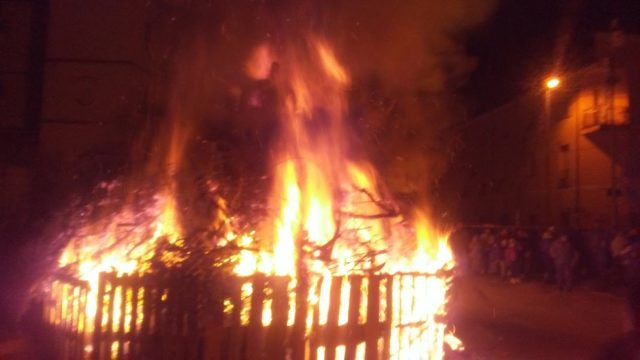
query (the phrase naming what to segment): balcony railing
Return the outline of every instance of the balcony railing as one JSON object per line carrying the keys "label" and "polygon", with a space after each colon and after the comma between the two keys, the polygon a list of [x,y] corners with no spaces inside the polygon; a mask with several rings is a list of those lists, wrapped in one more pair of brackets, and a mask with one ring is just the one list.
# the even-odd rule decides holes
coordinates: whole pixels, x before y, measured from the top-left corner
{"label": "balcony railing", "polygon": [[592,108],[582,111],[580,119],[581,123],[581,129],[585,132],[595,131],[604,126],[623,126],[629,124],[629,114],[627,106],[617,106],[613,108],[611,116],[607,116],[607,110],[603,108]]}

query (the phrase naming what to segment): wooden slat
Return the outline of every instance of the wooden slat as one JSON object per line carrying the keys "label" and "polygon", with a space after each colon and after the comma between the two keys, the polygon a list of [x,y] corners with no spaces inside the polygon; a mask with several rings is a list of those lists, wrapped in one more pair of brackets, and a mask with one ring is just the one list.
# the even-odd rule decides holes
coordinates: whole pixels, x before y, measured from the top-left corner
{"label": "wooden slat", "polygon": [[128,338],[130,343],[128,358],[133,359],[137,357],[138,351],[139,342],[138,341],[138,330],[137,332],[138,316],[142,315],[138,313],[138,296],[140,289],[140,283],[138,275],[131,275],[132,303],[132,307],[130,329],[128,334]]}
{"label": "wooden slat", "polygon": [[[355,359],[358,340],[357,333],[361,294],[362,276],[356,275],[349,276],[350,282],[350,292],[349,301],[348,320],[346,338],[345,360],[351,360]],[[346,307],[346,304],[342,305]]]}
{"label": "wooden slat", "polygon": [[[138,335],[139,338],[140,354],[146,354],[150,345],[150,336],[152,316],[152,309],[153,293],[155,290],[149,278],[145,276],[144,281],[141,281],[141,285],[143,288],[143,294],[142,315],[143,317],[140,331]],[[139,280],[143,280],[142,278]]]}
{"label": "wooden slat", "polygon": [[54,311],[54,325],[59,326],[61,319],[61,308],[63,293],[62,289],[62,285],[58,282],[57,284],[56,282],[56,292],[58,295],[55,300]]}
{"label": "wooden slat", "polygon": [[68,284],[65,285],[66,290],[65,294],[67,298],[64,320],[64,329],[66,337],[65,345],[66,349],[66,353],[68,357],[72,357],[74,350],[74,343],[73,320],[73,292],[74,288]]}
{"label": "wooden slat", "polygon": [[152,359],[160,350],[156,344],[159,340],[158,330],[159,326],[160,306],[159,302],[162,290],[161,290],[159,277],[154,276],[152,277],[147,277],[143,283],[145,287],[143,309],[144,316],[143,320],[141,344],[142,342],[141,351],[144,356]]}
{"label": "wooden slat", "polygon": [[339,313],[341,304],[341,290],[343,282],[343,278],[339,276],[337,277],[332,277],[331,280],[329,305],[327,318],[327,322],[324,327],[323,336],[325,340],[325,360],[335,360],[336,348],[338,341],[337,337]]}
{"label": "wooden slat", "polygon": [[161,358],[167,360],[176,358],[176,348],[179,341],[177,334],[176,311],[176,300],[179,295],[178,286],[179,282],[175,273],[170,273],[165,287],[167,296],[163,304],[165,311],[165,317],[162,329],[163,329],[162,343],[164,348]]}
{"label": "wooden slat", "polygon": [[198,316],[197,294],[200,294],[202,290],[201,284],[195,279],[189,279],[189,284],[186,290],[191,289],[191,291],[185,291],[184,303],[183,304],[186,318],[185,321],[185,331],[184,336],[186,337],[187,341],[185,349],[185,359],[199,359],[198,349],[198,345],[203,336],[199,331]]}
{"label": "wooden slat", "polygon": [[55,282],[55,291],[57,295],[54,302],[53,307],[53,319],[54,329],[56,330],[54,348],[55,351],[61,354],[64,349],[64,333],[60,329],[61,319],[61,315],[62,299],[64,295],[62,290],[62,286],[59,282]]}
{"label": "wooden slat", "polygon": [[[189,359],[188,355],[189,341],[190,343],[188,324],[188,314],[191,309],[188,303],[188,294],[197,291],[197,290],[190,281],[191,280],[181,275],[179,297],[177,300],[177,304],[176,317],[178,325],[177,331],[180,338],[180,343],[177,350],[178,357],[182,359]],[[194,334],[195,338],[198,335]]]}
{"label": "wooden slat", "polygon": [[241,324],[241,312],[242,308],[241,289],[242,284],[240,279],[232,282],[231,289],[231,301],[233,305],[231,320],[230,339],[229,339],[227,356],[229,360],[237,360],[241,359],[241,347],[242,343]]}
{"label": "wooden slat", "polygon": [[[403,321],[404,321],[403,317],[403,313],[407,310],[404,308],[404,304],[402,300],[402,294],[405,294],[404,287],[404,275],[397,276],[399,294],[395,295],[398,297],[397,305],[396,303],[398,309],[397,312],[398,321],[398,325],[402,325]],[[398,326],[397,330],[399,340],[405,336],[405,326]]]}
{"label": "wooden slat", "polygon": [[225,287],[226,284],[220,279],[213,279],[214,283],[220,285],[215,287],[215,291],[212,295],[211,304],[211,308],[204,311],[210,312],[210,316],[208,316],[208,322],[204,324],[205,334],[204,332],[203,349],[203,357],[207,360],[218,360],[223,359],[223,350],[222,346],[223,338],[224,308],[224,300],[226,296]]}
{"label": "wooden slat", "polygon": [[80,314],[79,315],[78,325],[80,330],[78,335],[80,336],[81,340],[78,357],[80,359],[84,357],[84,353],[85,343],[87,335],[87,319],[86,319],[88,291],[85,287],[79,287],[80,290],[79,307]]}
{"label": "wooden slat", "polygon": [[185,296],[187,291],[194,291],[196,290],[187,288],[187,280],[184,276],[180,276],[175,288],[171,288],[175,296],[174,306],[175,336],[178,341],[174,350],[176,359],[186,359],[186,345],[187,339],[185,335],[186,330],[185,321],[186,308],[185,303]]}
{"label": "wooden slat", "polygon": [[65,348],[64,353],[67,358],[71,357],[73,353],[74,340],[73,327],[73,287],[68,284],[64,284],[64,295],[66,299],[66,305],[63,311],[63,317],[62,328],[65,336],[64,347]]}
{"label": "wooden slat", "polygon": [[301,254],[296,257],[296,273],[297,275],[295,293],[295,307],[294,324],[289,339],[292,352],[292,356],[293,360],[301,360],[306,359],[306,351],[307,339],[305,338],[307,334],[307,320],[309,309],[309,305],[310,275],[308,271],[308,267],[303,256],[301,256],[305,251],[304,247],[305,241],[297,241],[296,253]]}
{"label": "wooden slat", "polygon": [[[309,360],[317,360],[317,351],[319,343],[319,331],[320,327],[319,323],[320,307],[320,301],[318,301],[313,307],[312,321],[310,334],[309,345]],[[317,283],[315,292],[320,299],[324,278],[320,278]]]}
{"label": "wooden slat", "polygon": [[385,280],[386,298],[385,321],[385,331],[383,343],[383,355],[384,359],[390,358],[391,354],[391,343],[390,345],[391,337],[392,326],[393,306],[393,275],[388,275]]}
{"label": "wooden slat", "polygon": [[58,309],[58,323],[57,327],[61,337],[60,344],[60,350],[62,355],[66,357],[67,347],[67,340],[68,342],[67,333],[65,327],[65,321],[64,314],[65,310],[64,305],[65,302],[64,299],[66,295],[66,284],[62,284],[60,288],[61,298],[59,303],[57,307]]}
{"label": "wooden slat", "polygon": [[308,276],[304,275],[300,275],[297,282],[295,292],[295,318],[293,328],[291,335],[290,342],[292,349],[292,356],[293,360],[303,360],[305,357],[305,334],[307,325],[308,305],[308,297],[309,289]]}
{"label": "wooden slat", "polygon": [[124,275],[123,277],[117,278],[117,280],[120,290],[120,302],[119,317],[117,337],[116,338],[118,342],[118,346],[117,359],[124,359],[124,349],[125,339],[124,334],[127,303],[126,295],[128,287],[128,276]]}
{"label": "wooden slat", "polygon": [[60,346],[61,341],[59,332],[57,327],[57,323],[58,303],[61,297],[61,293],[59,290],[58,282],[54,282],[52,285],[52,295],[50,302],[50,309],[49,314],[52,327],[54,332],[52,337],[53,341],[52,346],[53,350],[57,355],[61,350]]}
{"label": "wooden slat", "polygon": [[109,295],[108,318],[106,335],[105,337],[107,341],[106,345],[107,349],[108,358],[112,358],[113,354],[111,349],[112,343],[116,338],[113,329],[113,324],[115,312],[115,298],[117,285],[115,280],[116,276],[115,273],[109,273],[108,276],[110,286],[109,291]]}
{"label": "wooden slat", "polygon": [[79,325],[81,314],[83,310],[81,306],[81,299],[82,289],[77,286],[73,286],[73,303],[72,307],[73,315],[73,338],[73,350],[72,357],[79,359],[81,358],[81,353],[83,345],[83,340],[80,329]]}
{"label": "wooden slat", "polygon": [[165,275],[157,285],[157,291],[155,295],[155,304],[154,309],[156,321],[152,339],[154,344],[151,352],[153,359],[164,359],[164,355],[166,354],[166,345],[164,341],[168,332],[166,327],[167,313],[166,301],[162,299],[168,296],[167,283],[168,280]]}
{"label": "wooden slat", "polygon": [[93,343],[93,347],[92,358],[95,360],[101,359],[102,341],[102,319],[104,302],[105,286],[105,273],[100,273],[98,283],[98,288],[96,302],[96,311],[94,325]]}
{"label": "wooden slat", "polygon": [[249,327],[247,333],[247,339],[249,342],[246,346],[246,359],[258,359],[262,358],[263,350],[263,345],[264,329],[262,325],[262,316],[265,298],[265,290],[266,278],[261,274],[257,274],[253,277],[252,286],[253,289],[251,297],[251,304],[249,316]]}
{"label": "wooden slat", "polygon": [[368,360],[378,358],[377,343],[379,336],[379,289],[380,277],[376,275],[372,275],[369,277],[368,290],[367,315],[367,321],[365,327],[365,337],[366,345],[365,358]]}
{"label": "wooden slat", "polygon": [[286,354],[287,338],[286,340],[289,304],[288,293],[288,278],[282,277],[272,277],[269,282],[272,288],[272,322],[268,331],[266,355],[266,359],[284,359]]}

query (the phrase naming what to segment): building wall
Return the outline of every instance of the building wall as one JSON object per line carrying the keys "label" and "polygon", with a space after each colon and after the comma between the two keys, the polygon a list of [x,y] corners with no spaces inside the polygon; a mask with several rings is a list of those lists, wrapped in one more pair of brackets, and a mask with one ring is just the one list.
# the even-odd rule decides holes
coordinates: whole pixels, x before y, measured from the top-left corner
{"label": "building wall", "polygon": [[[30,209],[17,217],[39,217],[39,211],[50,204],[52,209],[66,203],[65,196],[72,192],[84,192],[79,186],[94,184],[96,179],[106,178],[115,170],[132,163],[131,158],[143,158],[148,155],[142,151],[132,152],[133,137],[144,129],[152,133],[165,116],[174,60],[194,17],[201,14],[216,15],[220,9],[207,0],[132,0],[124,1],[102,0],[4,0],[0,2],[0,63],[0,188],[0,218],[14,218],[18,208]],[[62,201],[51,206],[56,199]]]}
{"label": "building wall", "polygon": [[143,0],[121,2],[106,0],[93,1],[75,0],[0,0],[0,148],[0,219],[0,226],[7,225],[17,227],[21,220],[39,212],[51,199],[41,198],[54,194],[62,194],[64,188],[73,188],[77,180],[86,174],[104,172],[126,159],[132,135],[145,119],[142,109],[145,101],[148,69],[145,38],[147,2]]}
{"label": "building wall", "polygon": [[543,205],[544,175],[543,156],[539,152],[542,140],[540,127],[542,102],[536,97],[526,96],[502,107],[498,111],[473,120],[460,129],[464,147],[449,177],[456,180],[448,181],[452,192],[461,191],[457,214],[463,221],[475,223],[510,223],[540,216]]}
{"label": "building wall", "polygon": [[461,194],[455,199],[454,213],[462,220],[469,223],[495,223],[537,225],[549,224],[583,226],[597,222],[623,227],[638,224],[637,196],[639,192],[638,169],[638,122],[634,110],[638,78],[622,62],[614,70],[616,82],[610,83],[611,68],[605,61],[564,76],[562,86],[548,93],[542,90],[521,97],[456,129],[465,146],[449,175],[449,192]]}
{"label": "building wall", "polygon": [[[553,197],[562,200],[553,208],[561,213],[555,216],[568,223],[579,225],[583,222],[603,222],[609,224],[629,225],[630,219],[629,201],[625,196],[626,169],[629,163],[627,155],[631,149],[629,119],[627,111],[629,107],[629,92],[625,83],[621,82],[610,88],[606,83],[606,69],[597,69],[595,78],[580,88],[573,96],[566,115],[560,119],[556,129],[555,144],[557,163],[555,178],[560,179],[566,178],[566,183],[558,187],[558,192],[565,193],[563,197]],[[609,114],[608,95],[608,91],[613,91],[613,111]]]}
{"label": "building wall", "polygon": [[3,28],[0,32],[0,78],[0,128],[5,129],[13,129],[25,127],[27,120],[27,106],[29,93],[30,63],[30,40],[33,24],[34,3],[27,1],[1,1],[0,6],[0,22]]}
{"label": "building wall", "polygon": [[38,105],[41,81],[41,48],[39,40],[45,26],[44,15],[46,7],[41,1],[14,0],[0,1],[0,180],[0,230],[7,228],[27,217],[30,210],[30,190],[32,186],[33,175],[32,168],[35,156],[35,126],[39,111]]}
{"label": "building wall", "polygon": [[40,151],[43,161],[57,164],[53,171],[66,169],[87,170],[79,163],[86,162],[100,168],[125,156],[131,133],[144,119],[142,112],[146,83],[145,30],[145,0],[121,2],[108,1],[50,0],[44,68],[43,99],[39,136]]}

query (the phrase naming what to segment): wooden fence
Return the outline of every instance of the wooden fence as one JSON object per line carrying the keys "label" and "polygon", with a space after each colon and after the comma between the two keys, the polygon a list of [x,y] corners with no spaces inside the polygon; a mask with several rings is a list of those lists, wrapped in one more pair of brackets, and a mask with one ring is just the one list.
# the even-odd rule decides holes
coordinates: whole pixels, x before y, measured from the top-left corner
{"label": "wooden fence", "polygon": [[[287,277],[264,276],[259,274],[247,277],[229,276],[205,282],[174,274],[163,276],[117,276],[112,273],[102,273],[96,293],[95,314],[91,333],[85,333],[84,310],[87,305],[87,285],[73,287],[72,296],[62,303],[68,307],[71,300],[74,316],[69,320],[48,316],[46,321],[55,323],[61,330],[60,343],[64,351],[59,352],[61,358],[122,359],[312,359],[358,358],[373,359],[385,359],[390,357],[394,293],[394,281],[400,281],[397,275],[359,275],[324,277],[312,284],[294,283]],[[62,306],[59,296],[69,295],[69,291],[54,293],[45,313]],[[415,277],[425,275],[401,275]]]}
{"label": "wooden fence", "polygon": [[87,325],[86,311],[89,291],[89,287],[86,282],[67,277],[57,277],[51,281],[48,295],[43,302],[44,311],[45,331],[42,341],[47,343],[42,347],[52,352],[62,359],[82,359],[84,351]]}

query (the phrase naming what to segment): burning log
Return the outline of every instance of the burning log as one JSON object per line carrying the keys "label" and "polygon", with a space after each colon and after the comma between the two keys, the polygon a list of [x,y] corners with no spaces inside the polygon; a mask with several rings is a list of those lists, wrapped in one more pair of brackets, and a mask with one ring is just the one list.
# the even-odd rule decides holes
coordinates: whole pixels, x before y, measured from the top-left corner
{"label": "burning log", "polygon": [[399,211],[396,207],[381,200],[375,198],[366,188],[360,188],[356,190],[363,194],[369,199],[371,203],[378,207],[383,212],[372,214],[361,214],[345,212],[342,212],[341,215],[348,217],[363,219],[376,219],[393,218],[397,217],[401,215]]}

